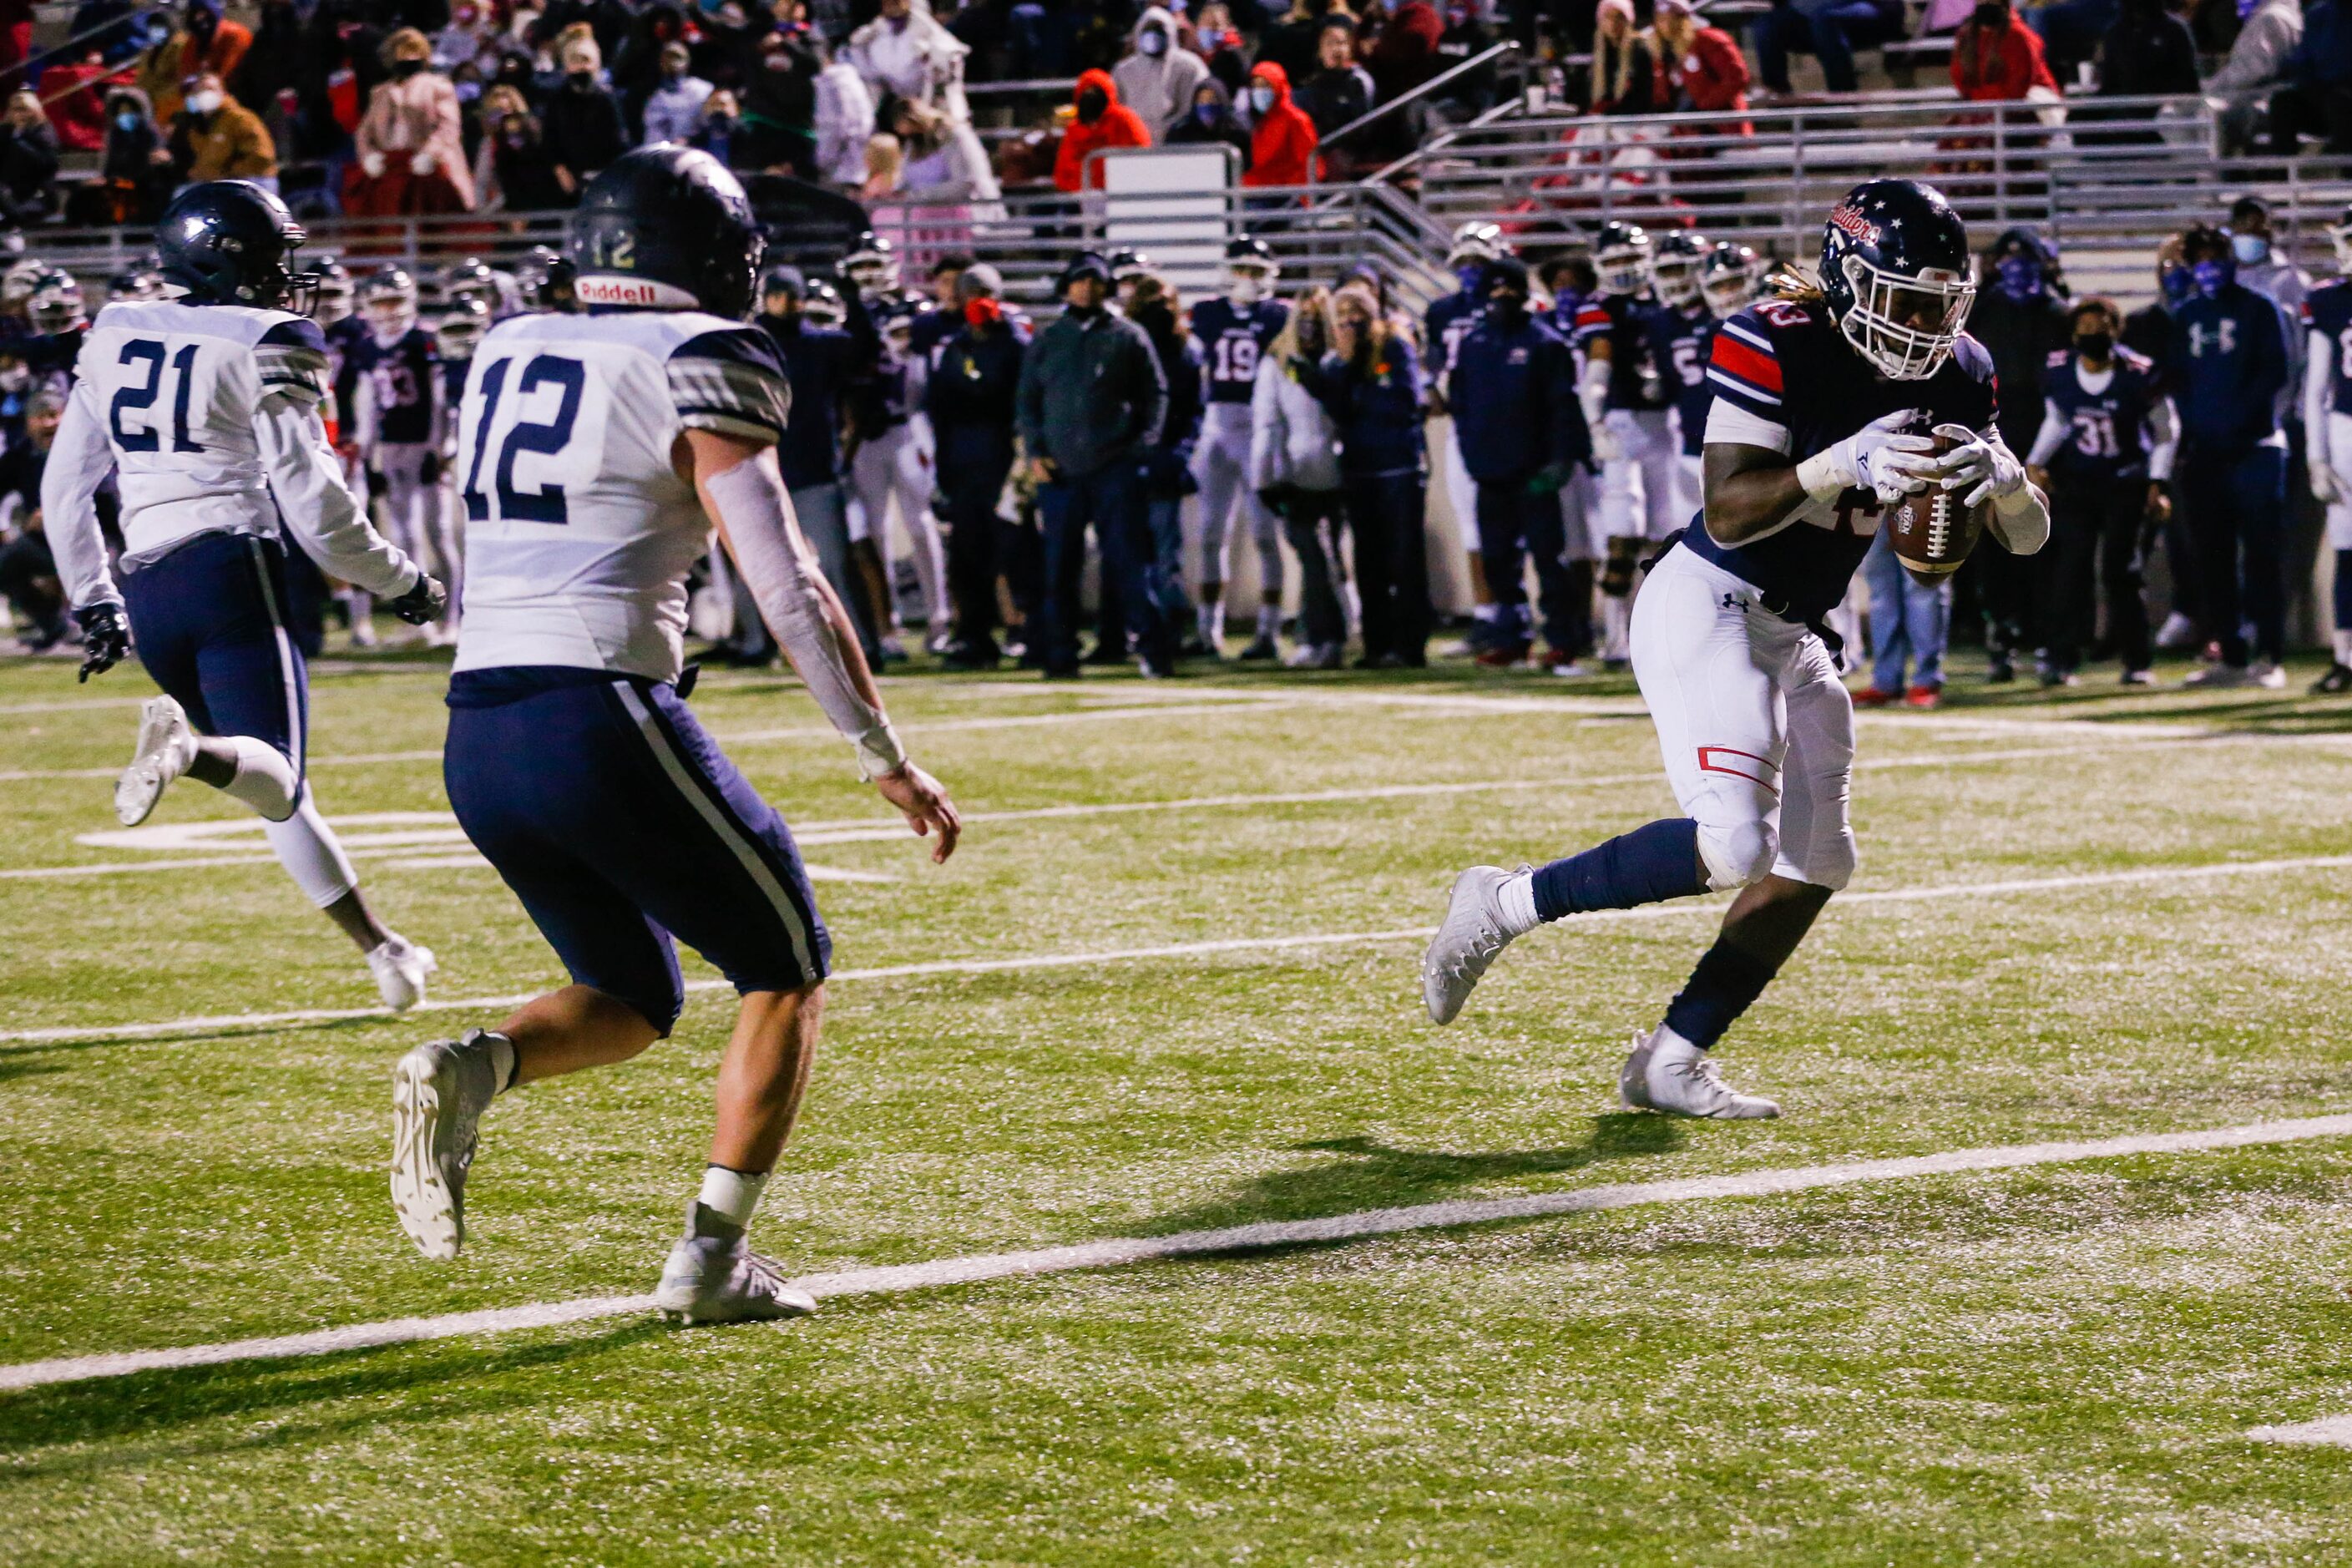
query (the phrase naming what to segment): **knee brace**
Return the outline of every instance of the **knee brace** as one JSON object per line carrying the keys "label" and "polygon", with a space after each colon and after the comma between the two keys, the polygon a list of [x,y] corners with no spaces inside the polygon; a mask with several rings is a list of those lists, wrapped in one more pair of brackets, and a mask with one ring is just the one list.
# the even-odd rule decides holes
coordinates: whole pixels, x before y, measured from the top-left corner
{"label": "knee brace", "polygon": [[1728,826],[1700,821],[1697,837],[1698,851],[1708,870],[1710,889],[1718,892],[1747,887],[1769,874],[1779,854],[1778,832],[1769,824],[1759,820],[1742,821]]}

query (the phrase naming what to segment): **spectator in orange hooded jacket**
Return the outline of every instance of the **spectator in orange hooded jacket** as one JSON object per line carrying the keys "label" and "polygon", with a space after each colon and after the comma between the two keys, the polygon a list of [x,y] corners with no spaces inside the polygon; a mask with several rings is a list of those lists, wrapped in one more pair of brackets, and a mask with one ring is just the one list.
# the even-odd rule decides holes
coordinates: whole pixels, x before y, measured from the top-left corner
{"label": "spectator in orange hooded jacket", "polygon": [[1245,98],[1245,111],[1254,126],[1251,164],[1241,184],[1254,187],[1302,185],[1310,183],[1312,159],[1319,138],[1309,115],[1293,104],[1287,75],[1278,64],[1262,61],[1253,68]]}
{"label": "spectator in orange hooded jacket", "polygon": [[1151,133],[1137,114],[1118,102],[1117,87],[1108,72],[1091,68],[1077,77],[1074,96],[1076,120],[1066,129],[1055,161],[1055,185],[1065,193],[1076,193],[1083,185],[1099,190],[1103,183],[1100,164],[1088,165],[1086,159],[1096,151],[1150,146]]}

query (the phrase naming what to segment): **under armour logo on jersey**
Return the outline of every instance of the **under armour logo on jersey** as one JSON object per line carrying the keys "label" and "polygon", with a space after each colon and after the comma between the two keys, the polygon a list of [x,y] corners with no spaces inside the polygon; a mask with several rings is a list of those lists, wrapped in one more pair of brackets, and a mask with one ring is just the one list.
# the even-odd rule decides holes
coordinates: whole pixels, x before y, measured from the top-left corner
{"label": "under armour logo on jersey", "polygon": [[2208,342],[2215,342],[2219,354],[2227,355],[2236,353],[2236,322],[2232,319],[2223,318],[2212,329],[2201,322],[2192,323],[2189,331],[2192,357],[2202,358]]}
{"label": "under armour logo on jersey", "polygon": [[1737,611],[1745,614],[1751,602],[1732,592],[1726,592],[1721,597],[1721,604],[1724,608]]}

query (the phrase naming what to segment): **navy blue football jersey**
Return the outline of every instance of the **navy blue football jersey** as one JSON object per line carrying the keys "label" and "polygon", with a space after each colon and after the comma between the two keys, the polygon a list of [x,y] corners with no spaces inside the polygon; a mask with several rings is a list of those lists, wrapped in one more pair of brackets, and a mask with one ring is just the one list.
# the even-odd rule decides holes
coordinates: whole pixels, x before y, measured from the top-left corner
{"label": "navy blue football jersey", "polygon": [[[1981,344],[1963,334],[1948,361],[1926,380],[1896,382],[1880,374],[1850,346],[1821,303],[1766,300],[1727,320],[1715,334],[1706,373],[1714,395],[1707,424],[1707,441],[1766,447],[1801,462],[1890,413],[1916,409],[1919,430],[1949,422],[1980,432],[1991,429],[1998,405],[1992,361]],[[1849,489],[1829,501],[1806,499],[1768,533],[1732,547],[1716,542],[1698,518],[1683,536],[1683,544],[1757,587],[1775,612],[1809,623],[1819,621],[1840,602],[1888,510],[1869,489]]]}
{"label": "navy blue football jersey", "polygon": [[1676,389],[1655,354],[1650,318],[1664,308],[1644,296],[1598,295],[1583,302],[1576,317],[1576,345],[1588,352],[1594,342],[1606,341],[1610,345],[1611,375],[1604,405],[1610,410],[1657,411],[1672,405]]}
{"label": "navy blue football jersey", "polygon": [[2310,292],[2301,312],[2305,331],[2321,336],[2332,346],[2334,369],[2328,406],[2333,413],[2352,415],[2352,279],[2337,279],[2320,284]]}
{"label": "navy blue football jersey", "polygon": [[413,327],[393,344],[385,345],[371,332],[361,335],[351,354],[359,374],[367,378],[378,441],[393,444],[420,444],[431,440],[436,385],[436,358],[430,336],[420,327]]}
{"label": "navy blue football jersey", "polygon": [[1248,404],[1252,398],[1258,362],[1267,346],[1287,322],[1288,309],[1276,301],[1264,300],[1244,309],[1221,297],[1197,302],[1191,310],[1191,328],[1201,345],[1207,370],[1209,404]]}
{"label": "navy blue football jersey", "polygon": [[1716,328],[1714,316],[1702,301],[1685,307],[1661,306],[1646,318],[1653,355],[1666,376],[1681,427],[1684,454],[1696,457],[1703,451],[1706,416],[1713,396],[1706,374],[1707,357]]}
{"label": "navy blue football jersey", "polygon": [[936,369],[948,342],[965,323],[961,311],[931,304],[916,314],[909,326],[909,355],[922,358],[928,369]]}
{"label": "navy blue football jersey", "polygon": [[456,411],[462,404],[467,381],[472,362],[470,357],[464,359],[442,359],[437,362],[442,408]]}
{"label": "navy blue football jersey", "polygon": [[2042,384],[2043,395],[2067,424],[2068,437],[2052,455],[2047,468],[2073,480],[2094,483],[2144,474],[2154,438],[2149,416],[2164,398],[2152,363],[2144,356],[2117,346],[2112,374],[2103,392],[2092,393],[2083,384],[2076,355],[2071,350],[2053,353]]}
{"label": "navy blue football jersey", "polygon": [[1481,301],[1471,292],[1458,291],[1441,297],[1428,307],[1425,316],[1425,339],[1428,359],[1428,375],[1432,385],[1444,386],[1461,342],[1478,323],[1484,312]]}
{"label": "navy blue football jersey", "polygon": [[359,373],[355,356],[359,341],[371,336],[366,321],[355,313],[326,325],[321,329],[328,353],[335,401],[335,422],[339,430],[347,436],[354,431],[356,416],[353,403]]}

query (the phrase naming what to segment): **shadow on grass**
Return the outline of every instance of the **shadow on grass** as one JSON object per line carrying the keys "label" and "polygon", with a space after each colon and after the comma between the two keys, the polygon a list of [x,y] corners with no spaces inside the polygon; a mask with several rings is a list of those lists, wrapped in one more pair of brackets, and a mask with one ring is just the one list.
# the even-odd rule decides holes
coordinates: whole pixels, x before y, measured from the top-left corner
{"label": "shadow on grass", "polygon": [[1366,1210],[1412,1206],[1455,1198],[1466,1188],[1534,1175],[1558,1174],[1612,1161],[1652,1157],[1674,1152],[1685,1141],[1681,1126],[1660,1116],[1623,1113],[1593,1117],[1590,1140],[1579,1144],[1540,1149],[1462,1154],[1394,1148],[1365,1137],[1340,1138],[1294,1145],[1299,1151],[1339,1157],[1301,1169],[1272,1173],[1251,1180],[1228,1197],[1162,1216],[1150,1227],[1150,1235],[1225,1228],[1264,1222],[1316,1218]]}
{"label": "shadow on grass", "polygon": [[[10,1484],[62,1475],[143,1466],[176,1452],[218,1454],[301,1446],[363,1428],[492,1412],[541,1400],[544,1389],[522,1374],[553,1368],[677,1331],[656,1317],[626,1319],[547,1342],[488,1351],[462,1339],[432,1344],[376,1347],[298,1360],[260,1361],[149,1373],[0,1394],[0,1491]],[[266,1419],[266,1425],[241,1436],[213,1431],[176,1440],[173,1434],[205,1422]],[[144,1437],[163,1440],[30,1459],[40,1449]],[[299,1412],[347,1401],[363,1402],[329,1415],[306,1420]]]}

